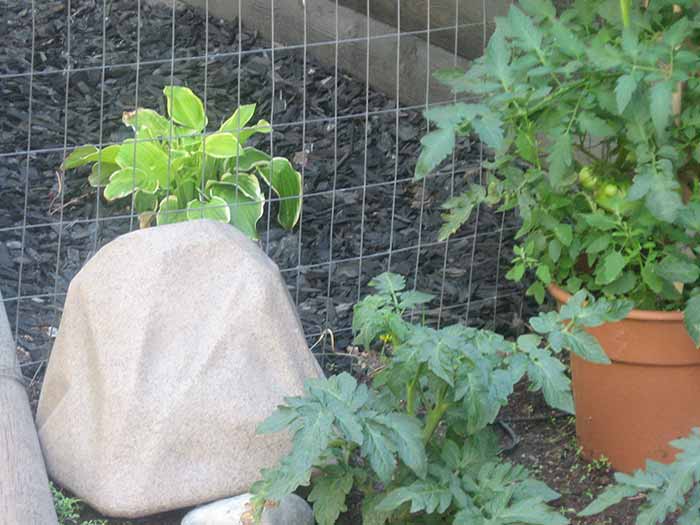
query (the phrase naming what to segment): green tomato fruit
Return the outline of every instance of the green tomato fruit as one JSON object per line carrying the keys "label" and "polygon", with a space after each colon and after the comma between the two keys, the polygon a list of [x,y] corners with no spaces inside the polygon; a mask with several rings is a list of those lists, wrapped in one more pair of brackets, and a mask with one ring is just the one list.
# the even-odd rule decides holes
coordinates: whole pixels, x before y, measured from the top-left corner
{"label": "green tomato fruit", "polygon": [[597,182],[597,177],[593,173],[593,171],[590,166],[584,166],[580,171],[578,177],[579,182],[584,188],[588,189],[592,189],[596,186]]}
{"label": "green tomato fruit", "polygon": [[612,184],[606,184],[603,189],[603,192],[605,196],[609,197],[613,197],[618,194],[620,190],[619,189],[616,185]]}

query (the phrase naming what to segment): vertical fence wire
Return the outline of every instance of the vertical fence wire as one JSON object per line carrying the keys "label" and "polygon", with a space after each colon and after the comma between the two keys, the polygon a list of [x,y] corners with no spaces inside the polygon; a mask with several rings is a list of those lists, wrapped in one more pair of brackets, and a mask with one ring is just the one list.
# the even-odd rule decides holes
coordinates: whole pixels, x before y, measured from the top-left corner
{"label": "vertical fence wire", "polygon": [[[253,101],[243,100],[246,60],[259,55],[269,60],[270,109],[271,130],[265,140],[273,156],[278,155],[275,133],[293,132],[296,125],[301,127],[299,170],[302,176],[302,206],[297,227],[293,258],[279,264],[298,305],[308,296],[306,271],[313,270],[326,276],[324,286],[319,291],[318,334],[328,329],[349,334],[348,315],[339,320],[343,298],[335,296],[339,284],[352,281],[352,302],[361,298],[375,268],[408,267],[409,287],[437,294],[436,325],[458,317],[470,324],[476,306],[492,304],[494,324],[500,299],[501,259],[510,230],[505,212],[498,216],[498,225],[490,231],[481,225],[482,208],[476,207],[471,226],[447,241],[431,241],[426,231],[433,226],[428,214],[437,214],[441,202],[430,195],[442,184],[448,197],[456,194],[458,177],[478,177],[478,182],[484,184],[483,165],[487,152],[478,144],[478,168],[465,173],[460,151],[453,154],[449,168],[415,183],[410,180],[418,151],[401,133],[403,118],[419,122],[420,134],[430,131],[429,124],[418,115],[433,106],[431,77],[438,32],[454,31],[454,39],[448,53],[454,66],[459,66],[462,53],[460,37],[466,31],[481,31],[481,52],[485,49],[491,21],[488,0],[468,0],[481,3],[481,20],[463,23],[466,0],[455,0],[447,27],[433,21],[434,2],[426,0],[424,28],[404,27],[401,0],[396,1],[395,26],[382,34],[382,24],[375,25],[371,0],[367,0],[362,9],[364,34],[352,35],[340,14],[350,12],[339,0],[326,0],[334,9],[330,38],[322,39],[314,31],[316,9],[299,0],[303,22],[298,29],[302,44],[285,42],[286,26],[278,39],[279,0],[270,0],[269,42],[254,43],[252,49],[246,49],[246,18],[241,1],[237,2],[236,33],[230,48],[212,48],[210,22],[210,2],[203,0],[203,51],[178,49],[177,21],[182,5],[174,0],[165,0],[170,32],[169,57],[142,56],[142,11],[145,4],[152,8],[153,0],[135,1],[136,34],[134,63],[127,63],[108,46],[109,2],[101,2],[101,56],[96,61],[99,119],[96,142],[99,148],[115,143],[106,137],[105,119],[112,101],[107,91],[110,73],[121,66],[134,68],[134,109],[140,106],[140,84],[148,66],[169,66],[169,85],[193,79],[176,77],[176,66],[202,62],[204,113],[214,111],[210,97],[209,61],[232,57],[237,65],[235,97],[237,107]],[[27,231],[45,224],[29,224],[32,157],[53,152],[66,156],[75,146],[69,132],[72,97],[78,97],[72,81],[74,73],[91,71],[92,65],[75,64],[71,52],[71,26],[76,6],[82,6],[81,0],[66,1],[63,125],[62,145],[33,143],[34,82],[45,71],[36,71],[37,9],[33,2],[31,11],[32,31],[30,69],[28,73],[27,133],[25,150],[14,154],[23,156],[23,217],[16,226],[0,229],[0,241],[19,230],[21,238],[16,293],[3,298],[16,304],[14,335],[19,346],[22,306],[38,297],[51,297],[57,324],[65,294],[62,258],[65,230],[83,219],[66,219],[65,183],[59,178],[60,200],[57,223],[47,225],[58,228],[52,291],[47,294],[25,294]],[[495,287],[489,297],[474,298],[476,255],[482,239],[496,234]],[[102,246],[101,225],[109,220],[128,219],[130,231],[135,229],[138,221],[133,194],[128,213],[109,213],[104,201],[96,191],[92,218],[82,221],[92,227],[88,241],[90,256]],[[307,177],[307,162],[313,162],[314,145],[310,127],[322,126],[332,146],[324,191],[312,186],[313,178]],[[289,78],[283,78],[291,60],[286,53],[300,53],[301,79],[300,118],[290,121],[282,109]],[[314,82],[320,47],[329,46],[332,63],[321,66],[332,81],[328,102],[329,112],[316,115],[309,84]],[[383,106],[376,104],[375,76],[383,73],[375,62],[382,46],[395,45],[395,64],[385,74],[395,74],[396,81]],[[263,251],[274,257],[279,235],[273,226],[273,212],[280,201],[268,184],[265,217],[260,226]],[[386,116],[386,127],[393,129],[394,138],[386,153],[389,159],[386,180],[377,181],[374,161],[369,162]],[[401,101],[407,68],[425,68],[424,100],[415,106]],[[328,216],[328,224],[320,230],[329,246],[321,255],[306,251],[314,229],[303,230],[304,225]],[[376,206],[387,206],[388,233],[383,245],[367,244],[375,226]],[[353,46],[364,46],[364,78],[352,79],[343,72],[357,55],[346,51]],[[454,296],[451,269],[456,263],[466,277],[464,303]],[[349,205],[359,207],[359,217],[354,229],[346,226],[344,199],[353,192],[360,197]],[[425,53],[424,63],[402,65],[407,49],[420,44]],[[360,179],[350,184],[339,173],[346,161],[360,165]],[[362,152],[343,142],[358,122],[362,122]],[[349,85],[362,84],[362,109],[358,111],[346,94]],[[315,198],[327,199],[329,209],[319,214],[305,212]],[[397,233],[408,216],[416,236],[406,240]],[[410,188],[415,192],[415,215],[408,215],[407,197],[401,192]],[[434,276],[428,280],[423,268],[433,259],[437,261]],[[386,202],[377,204],[369,197],[378,191],[386,192]],[[24,72],[0,74],[0,78],[23,78]],[[356,271],[343,275],[340,269],[356,264]],[[404,15],[411,10],[403,0]],[[168,158],[168,180],[173,176]],[[455,94],[446,102],[457,102]],[[350,232],[354,239],[342,238]]]}
{"label": "vertical fence wire", "polygon": [[30,163],[32,144],[33,89],[34,85],[35,50],[36,42],[36,12],[34,0],[31,0],[31,26],[30,71],[28,93],[27,130],[26,148],[23,195],[24,199],[23,204],[23,213],[20,232],[21,232],[20,256],[19,260],[18,277],[16,295],[16,308],[14,333],[15,347],[19,342],[20,314],[22,306],[22,282],[24,267],[28,211],[28,206],[30,186],[29,180],[30,176]]}

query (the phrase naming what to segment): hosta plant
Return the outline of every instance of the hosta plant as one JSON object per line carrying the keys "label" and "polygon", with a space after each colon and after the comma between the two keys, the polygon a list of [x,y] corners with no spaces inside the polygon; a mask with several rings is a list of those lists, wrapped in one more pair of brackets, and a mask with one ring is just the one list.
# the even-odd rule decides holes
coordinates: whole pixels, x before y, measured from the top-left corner
{"label": "hosta plant", "polygon": [[385,272],[371,283],[377,292],[357,303],[353,327],[357,343],[373,348],[381,341],[384,357],[370,385],[359,382],[348,373],[308,381],[304,396],[288,398],[259,429],[260,433],[287,431],[293,435],[293,450],[275,468],[263,471],[261,480],[253,487],[258,514],[267,501],[277,501],[301,486],[312,486],[309,496],[318,525],[331,525],[359,498],[362,525],[404,524],[504,525],[509,524],[563,525],[569,521],[546,504],[559,495],[532,477],[523,467],[512,464],[499,457],[499,439],[492,425],[518,382],[527,375],[532,390],[541,390],[550,406],[571,412],[573,405],[565,368],[556,356],[564,347],[601,363],[607,360],[597,341],[582,328],[625,317],[632,305],[627,301],[594,301],[582,290],[559,313],[549,312],[529,321],[536,333],[523,335],[513,343],[494,333],[458,325],[437,329],[405,321],[403,313],[431,300],[429,295],[406,290],[403,277]]}
{"label": "hosta plant", "polygon": [[657,525],[665,523],[666,518],[676,513],[677,525],[697,525],[700,521],[700,429],[695,428],[688,437],[670,442],[680,451],[673,463],[667,465],[647,460],[647,468],[630,475],[617,473],[616,478],[617,484],[609,487],[587,507],[578,514],[581,516],[590,516],[599,513],[626,498],[643,496],[644,500],[635,521],[636,525]]}
{"label": "hosta plant", "polygon": [[261,178],[279,197],[277,220],[281,226],[290,230],[298,221],[301,205],[301,176],[286,158],[273,157],[258,149],[244,145],[254,133],[271,133],[270,124],[263,120],[248,126],[255,112],[255,104],[241,106],[214,131],[207,132],[207,118],[203,102],[187,87],[169,86],[164,89],[167,106],[167,118],[150,109],[141,108],[124,113],[122,121],[134,131],[134,138],[101,149],[88,145],[77,148],[64,160],[62,168],[66,170],[92,164],[88,180],[92,186],[103,189],[103,197],[109,201],[130,197],[143,226],[149,225],[154,217],[158,225],[194,219],[206,218],[231,223],[251,238],[257,238],[256,224],[263,215],[266,193],[260,183]]}
{"label": "hosta plant", "polygon": [[415,175],[422,179],[453,153],[458,138],[474,134],[494,152],[486,186],[474,185],[445,204],[447,221],[440,235],[444,238],[456,232],[478,204],[498,205],[503,211],[516,208],[522,219],[518,246],[509,277],[519,281],[528,269],[537,277],[527,292],[542,302],[546,286],[553,281],[572,293],[584,288],[596,295],[630,298],[640,310],[684,310],[686,327],[696,343],[700,345],[700,248],[696,240],[700,226],[700,80],[697,75],[700,58],[700,3],[695,0],[574,0],[571,7],[559,13],[550,0],[522,0],[511,7],[507,17],[497,19],[495,31],[484,54],[468,71],[442,70],[437,76],[457,93],[478,101],[435,107],[425,113],[436,128],[422,139],[422,150]]}

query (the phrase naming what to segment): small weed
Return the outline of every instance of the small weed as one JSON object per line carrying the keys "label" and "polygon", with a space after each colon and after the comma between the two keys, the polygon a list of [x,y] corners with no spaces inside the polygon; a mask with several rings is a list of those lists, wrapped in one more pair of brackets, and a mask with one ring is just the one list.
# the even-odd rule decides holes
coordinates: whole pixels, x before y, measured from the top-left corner
{"label": "small weed", "polygon": [[51,482],[50,487],[52,493],[54,504],[58,518],[59,525],[107,525],[106,520],[96,520],[82,521],[80,515],[83,505],[80,499],[66,496]]}
{"label": "small weed", "polygon": [[586,468],[589,473],[596,472],[604,473],[610,470],[611,466],[609,459],[604,455],[602,455],[597,458],[592,460],[591,462],[587,464]]}

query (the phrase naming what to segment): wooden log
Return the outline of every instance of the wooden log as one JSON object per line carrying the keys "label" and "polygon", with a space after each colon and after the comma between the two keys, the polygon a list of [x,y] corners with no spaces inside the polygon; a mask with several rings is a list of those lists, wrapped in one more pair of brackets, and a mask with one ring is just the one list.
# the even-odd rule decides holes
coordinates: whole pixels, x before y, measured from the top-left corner
{"label": "wooden log", "polygon": [[[435,45],[428,46],[424,40],[413,35],[397,36],[396,28],[342,5],[338,6],[338,31],[336,35],[336,0],[306,0],[305,4],[300,0],[239,0],[225,0],[185,0],[185,3],[201,8],[208,4],[209,14],[234,21],[240,15],[243,28],[255,30],[267,40],[274,41],[276,47],[293,47],[280,53],[303,53],[304,29],[306,23],[306,50],[309,55],[331,69],[335,64],[335,40],[345,41],[338,45],[338,69],[362,80],[368,80],[370,85],[394,98],[398,82],[400,102],[411,105],[449,101],[453,99],[453,93],[432,78],[432,74],[436,69],[454,66],[468,68],[468,61]],[[397,44],[399,48],[399,65],[397,78]],[[368,51],[367,46],[368,27],[370,38]],[[480,43],[477,55],[483,50]]]}
{"label": "wooden log", "polygon": [[45,466],[25,387],[17,363],[14,343],[1,295],[0,298],[0,523],[10,525],[57,525],[58,521],[54,507]]}

